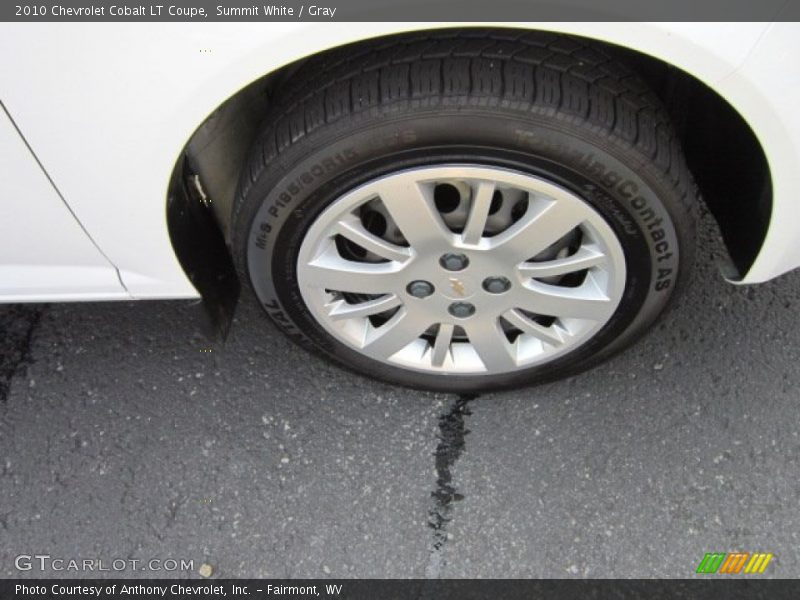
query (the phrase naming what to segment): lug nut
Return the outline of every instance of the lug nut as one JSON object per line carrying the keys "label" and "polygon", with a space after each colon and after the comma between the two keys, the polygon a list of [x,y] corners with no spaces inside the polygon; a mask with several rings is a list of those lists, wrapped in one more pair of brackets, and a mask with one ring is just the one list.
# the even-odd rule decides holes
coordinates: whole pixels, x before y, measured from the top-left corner
{"label": "lug nut", "polygon": [[485,291],[494,294],[498,294],[503,293],[509,290],[511,286],[511,282],[505,277],[500,276],[498,277],[487,277],[482,284]]}
{"label": "lug nut", "polygon": [[469,260],[466,255],[458,253],[446,253],[439,258],[440,265],[448,271],[460,271],[466,268],[469,264]]}
{"label": "lug nut", "polygon": [[422,280],[416,280],[409,283],[406,289],[409,294],[418,298],[424,298],[433,294],[435,288],[430,282]]}
{"label": "lug nut", "polygon": [[466,318],[472,316],[476,310],[474,305],[470,303],[462,302],[456,302],[451,304],[448,308],[449,313],[453,316],[459,318]]}

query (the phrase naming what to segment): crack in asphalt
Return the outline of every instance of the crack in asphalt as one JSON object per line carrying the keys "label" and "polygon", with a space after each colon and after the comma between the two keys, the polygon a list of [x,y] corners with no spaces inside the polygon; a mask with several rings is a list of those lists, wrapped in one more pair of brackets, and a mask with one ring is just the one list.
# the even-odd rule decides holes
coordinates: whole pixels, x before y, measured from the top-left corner
{"label": "crack in asphalt", "polygon": [[464,500],[464,495],[458,492],[453,480],[452,469],[463,452],[465,445],[465,436],[470,432],[465,427],[465,418],[472,414],[468,404],[477,398],[478,394],[461,394],[451,406],[449,411],[439,417],[439,442],[435,452],[436,490],[432,492],[433,506],[429,512],[428,526],[433,530],[433,540],[428,563],[425,574],[427,579],[435,579],[439,577],[444,563],[444,552],[448,539],[447,525],[452,520],[453,502]]}
{"label": "crack in asphalt", "polygon": [[24,373],[28,365],[32,363],[31,344],[34,333],[38,325],[43,311],[41,307],[28,305],[11,305],[0,311],[0,403],[6,403],[9,394],[12,380],[15,375]]}

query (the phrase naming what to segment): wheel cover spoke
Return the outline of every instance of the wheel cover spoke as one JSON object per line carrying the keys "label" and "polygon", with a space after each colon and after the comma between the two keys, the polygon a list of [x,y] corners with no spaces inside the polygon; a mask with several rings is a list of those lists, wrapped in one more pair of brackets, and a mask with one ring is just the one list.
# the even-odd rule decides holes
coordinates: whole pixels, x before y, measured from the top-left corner
{"label": "wheel cover spoke", "polygon": [[512,325],[518,328],[524,333],[529,334],[538,339],[554,346],[558,346],[563,343],[565,334],[564,330],[552,326],[546,327],[534,321],[525,315],[518,309],[512,309],[503,314],[503,317]]}
{"label": "wheel cover spoke", "polygon": [[586,245],[580,248],[574,255],[567,257],[538,262],[527,262],[523,263],[518,267],[520,272],[527,277],[536,278],[544,278],[564,275],[603,264],[606,258],[604,254],[598,248]]}
{"label": "wheel cover spoke", "polygon": [[550,316],[572,317],[597,321],[607,319],[614,307],[613,303],[595,284],[590,281],[578,288],[562,287],[536,281],[530,281],[519,295],[521,307],[534,313]]}
{"label": "wheel cover spoke", "polygon": [[612,228],[586,200],[544,179],[516,171],[489,166],[448,164],[403,170],[374,179],[334,200],[313,222],[303,239],[297,261],[298,286],[303,300],[317,322],[337,340],[375,361],[424,373],[481,374],[507,373],[547,363],[572,351],[595,335],[617,311],[626,284],[625,254]]}
{"label": "wheel cover spoke", "polygon": [[387,359],[417,340],[426,327],[408,311],[402,309],[386,323],[377,328],[368,328],[362,349],[370,354]]}
{"label": "wheel cover spoke", "polygon": [[465,244],[477,244],[480,240],[484,232],[491,205],[492,200],[495,189],[495,182],[491,181],[482,181],[477,184],[474,199],[471,206],[468,220],[462,234],[462,239]]}
{"label": "wheel cover spoke", "polygon": [[575,210],[573,205],[556,200],[532,198],[528,210],[519,221],[491,242],[498,253],[507,258],[511,262],[521,262],[536,255],[565,235],[580,224],[584,216],[581,212]]}
{"label": "wheel cover spoke", "polygon": [[350,214],[339,221],[336,225],[336,231],[341,235],[364,249],[377,255],[384,259],[391,261],[405,262],[412,256],[412,252],[409,248],[405,248],[389,242],[368,231],[360,220],[354,215]]}
{"label": "wheel cover spoke", "polygon": [[442,323],[439,327],[434,343],[432,347],[431,364],[436,367],[441,367],[444,363],[450,351],[454,329],[454,324]]}
{"label": "wheel cover spoke", "polygon": [[417,252],[434,251],[445,247],[452,235],[445,226],[439,213],[435,207],[430,186],[423,186],[413,177],[398,177],[382,186],[379,195],[388,212],[405,238]]}
{"label": "wheel cover spoke", "polygon": [[344,259],[329,250],[305,265],[306,274],[310,285],[320,288],[348,292],[367,294],[384,294],[394,290],[397,282],[397,275],[403,268],[402,264],[394,263],[362,263]]}
{"label": "wheel cover spoke", "polygon": [[336,300],[329,304],[329,316],[334,320],[349,319],[370,316],[401,306],[402,302],[396,294],[389,294],[375,299],[353,304],[349,303],[342,299]]}
{"label": "wheel cover spoke", "polygon": [[516,362],[512,354],[514,350],[502,330],[498,321],[490,319],[472,321],[465,327],[469,341],[480,358],[485,370],[489,372],[501,372],[511,370],[517,366]]}

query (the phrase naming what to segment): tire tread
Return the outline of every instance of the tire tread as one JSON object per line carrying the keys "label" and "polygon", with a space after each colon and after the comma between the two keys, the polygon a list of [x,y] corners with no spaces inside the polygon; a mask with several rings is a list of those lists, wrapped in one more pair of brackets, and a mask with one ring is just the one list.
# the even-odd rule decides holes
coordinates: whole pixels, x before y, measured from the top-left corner
{"label": "tire tread", "polygon": [[281,154],[304,137],[341,119],[377,111],[383,114],[414,107],[492,107],[517,113],[535,113],[587,125],[616,145],[635,151],[643,164],[652,163],[672,185],[688,214],[695,211],[697,192],[666,109],[653,91],[625,64],[611,57],[603,46],[584,39],[562,34],[497,30],[463,31],[446,30],[432,33],[417,33],[343,47],[308,60],[278,92],[267,109],[266,127],[258,137],[239,184],[232,215],[234,255],[243,266],[247,224],[238,223],[251,188]]}

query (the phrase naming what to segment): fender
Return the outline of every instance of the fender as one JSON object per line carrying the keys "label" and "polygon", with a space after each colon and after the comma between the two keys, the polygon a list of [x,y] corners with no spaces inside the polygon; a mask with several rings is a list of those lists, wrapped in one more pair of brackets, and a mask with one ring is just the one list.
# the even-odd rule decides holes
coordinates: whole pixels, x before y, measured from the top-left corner
{"label": "fender", "polygon": [[[297,60],[338,45],[405,31],[447,27],[453,24],[356,23],[343,27],[328,23],[155,23],[144,28],[135,23],[111,23],[99,28],[89,23],[17,23],[0,27],[0,68],[4,83],[2,99],[53,178],[78,219],[117,268],[127,289],[135,298],[195,298],[200,295],[181,267],[170,242],[165,207],[173,170],[194,130],[225,100],[255,80]],[[787,208],[800,194],[797,172],[800,123],[785,126],[785,112],[800,99],[796,80],[781,84],[787,95],[773,94],[771,87],[781,83],[780,64],[763,69],[769,49],[780,43],[797,50],[799,42],[786,24],[732,23],[721,25],[682,23],[536,23],[480,24],[479,25],[558,31],[618,44],[663,60],[691,74],[725,97],[745,117],[766,150],[775,181],[773,225],[756,263],[742,281],[746,283],[762,281],[797,266],[798,242],[791,238],[792,225],[797,219],[797,208]]]}

